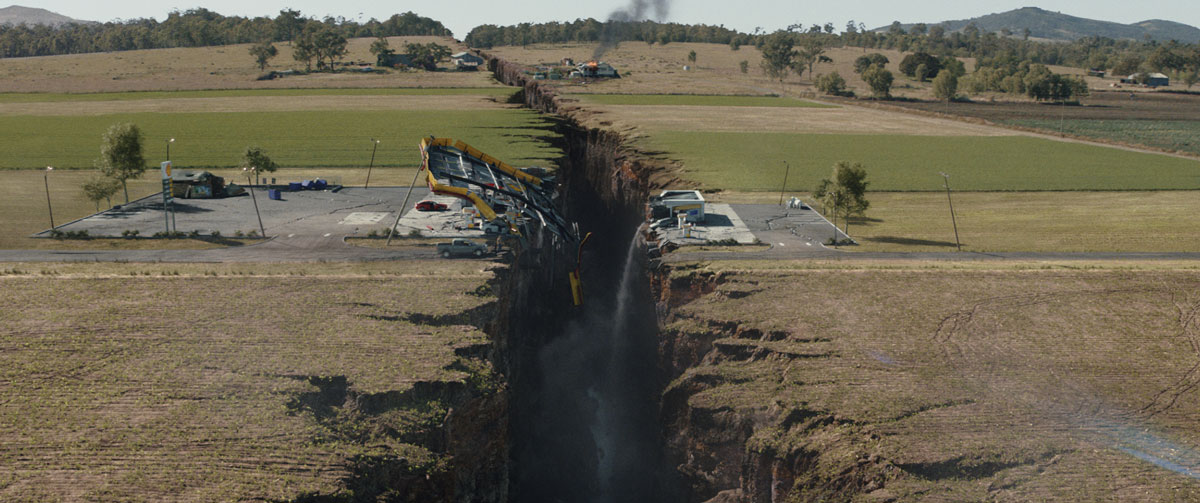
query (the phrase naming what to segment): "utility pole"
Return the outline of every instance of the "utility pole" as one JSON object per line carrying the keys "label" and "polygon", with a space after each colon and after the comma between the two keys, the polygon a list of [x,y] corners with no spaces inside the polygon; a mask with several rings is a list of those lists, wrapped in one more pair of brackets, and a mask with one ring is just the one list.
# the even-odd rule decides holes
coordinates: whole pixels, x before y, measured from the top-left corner
{"label": "utility pole", "polygon": [[945,187],[946,188],[949,206],[952,218],[952,222],[954,229],[957,251],[961,252],[961,245],[957,228],[955,215],[952,202],[950,189],[948,183],[949,175],[943,172],[939,173],[944,177]]}
{"label": "utility pole", "polygon": [[44,175],[44,182],[46,191],[48,208],[50,221],[51,225],[51,230],[54,230],[56,227],[54,223],[51,201],[49,188],[48,187],[48,173],[53,170],[53,166],[47,166]]}
{"label": "utility pole", "polygon": [[415,186],[416,179],[424,168],[424,165],[418,167],[416,172],[400,208],[399,208],[397,217],[393,225],[389,229],[388,237],[385,246],[390,246],[395,229],[404,213],[407,208],[407,202]]}
{"label": "utility pole", "polygon": [[779,203],[781,206],[783,203],[784,193],[786,189],[786,184],[790,170],[790,166],[787,161],[784,161],[785,165],[785,176],[783,180],[783,184],[781,188],[781,191]]}
{"label": "utility pole", "polygon": [[373,163],[375,156],[377,147],[380,142],[379,140],[372,138],[370,140],[373,144],[373,146],[370,163],[364,186],[364,188],[369,188],[369,180],[372,168],[373,168]]}
{"label": "utility pole", "polygon": [[[246,175],[248,183],[248,189],[251,195],[260,228],[261,235],[264,239],[266,237],[265,228],[262,223],[261,216],[254,192],[250,177],[250,172],[254,172],[257,178],[256,167],[251,167]],[[245,167],[242,171],[246,171]]]}

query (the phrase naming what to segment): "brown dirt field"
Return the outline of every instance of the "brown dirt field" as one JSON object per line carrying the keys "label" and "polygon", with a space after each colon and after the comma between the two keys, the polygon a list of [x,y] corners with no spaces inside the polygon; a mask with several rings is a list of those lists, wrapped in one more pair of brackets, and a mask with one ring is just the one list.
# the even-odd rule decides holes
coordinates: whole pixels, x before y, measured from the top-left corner
{"label": "brown dirt field", "polygon": [[[121,264],[63,265],[6,264],[0,268],[0,467],[0,499],[7,501],[201,501],[292,500],[306,492],[332,493],[343,487],[353,456],[403,455],[415,466],[436,458],[419,440],[444,405],[414,401],[383,411],[349,407],[357,395],[408,390],[416,381],[462,381],[467,373],[447,367],[458,360],[454,349],[487,342],[466,313],[491,300],[471,293],[491,276],[477,265],[404,262],[353,266],[326,264],[299,272],[294,267]],[[324,397],[332,392],[319,379],[344,377],[349,398]]]}
{"label": "brown dirt field", "polygon": [[[952,270],[955,266],[830,266],[776,263],[765,271],[743,262],[701,264],[694,274],[715,274],[715,290],[676,310],[677,341],[717,336],[716,353],[673,384],[679,391],[694,386],[687,404],[695,418],[733,410],[755,422],[755,449],[791,460],[793,455],[836,476],[857,463],[892,467],[891,478],[875,496],[906,501],[1179,501],[1200,499],[1200,425],[1195,412],[1200,406],[1200,326],[1195,315],[1200,307],[1200,275],[1194,270],[1142,270],[1135,264],[1053,270],[1051,265],[1034,264],[1003,270]],[[832,417],[833,426],[790,427],[789,417],[813,417]],[[853,442],[833,442],[835,449],[809,451],[836,436]],[[1172,470],[1170,462],[1192,472]]]}
{"label": "brown dirt field", "polygon": [[[254,80],[262,73],[248,53],[249,44],[216,47],[163,49],[24,58],[0,59],[0,92],[66,92],[73,93],[172,90],[303,88],[339,87],[352,88],[405,87],[486,87],[496,85],[487,72],[452,72],[392,71],[386,74],[322,73],[263,81]],[[347,47],[349,53],[342,61],[372,64],[375,59],[368,51],[373,38],[349,39]],[[267,70],[303,69],[303,64],[293,59],[290,44],[275,44],[280,53],[270,61]],[[440,37],[391,37],[388,41],[393,48],[402,48],[405,42],[423,43],[434,42],[452,47],[455,51],[466,49],[452,39]]]}
{"label": "brown dirt field", "polygon": [[388,110],[473,110],[491,108],[511,108],[515,106],[500,103],[494,97],[473,95],[390,96],[270,96],[248,97],[192,98],[67,102],[20,103],[0,104],[0,115],[31,115],[48,116],[97,115],[124,113],[160,112],[166,113],[201,112],[310,111]]}
{"label": "brown dirt field", "polygon": [[1081,100],[1082,106],[1065,106],[1050,104],[1041,104],[1029,101],[984,101],[946,103],[940,102],[891,102],[892,105],[931,112],[946,113],[995,121],[1026,119],[1052,119],[1123,120],[1200,120],[1200,94],[1190,94],[1138,92],[1134,99],[1130,99],[1130,93],[1118,91],[1094,91],[1091,96]]}
{"label": "brown dirt field", "polygon": [[586,105],[589,124],[608,125],[619,130],[637,128],[649,131],[774,132],[851,134],[891,134],[945,136],[1009,136],[1021,134],[1015,131],[951,120],[877,110],[863,107],[848,106],[826,108],[683,106],[635,105],[590,105]]}

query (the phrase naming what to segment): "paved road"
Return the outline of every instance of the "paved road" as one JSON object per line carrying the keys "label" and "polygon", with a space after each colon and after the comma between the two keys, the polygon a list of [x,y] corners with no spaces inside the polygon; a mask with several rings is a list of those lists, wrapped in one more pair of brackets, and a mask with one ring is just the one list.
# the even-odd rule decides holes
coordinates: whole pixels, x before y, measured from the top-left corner
{"label": "paved road", "polygon": [[300,262],[323,261],[380,261],[437,258],[435,249],[430,247],[394,246],[386,249],[359,247],[346,244],[341,239],[315,238],[295,238],[277,237],[260,244],[245,246],[199,250],[8,250],[0,250],[0,262],[228,262]]}
{"label": "paved road", "polygon": [[1145,261],[1200,260],[1200,252],[1000,252],[996,253],[962,252],[854,252],[820,248],[799,251],[794,248],[773,247],[766,250],[754,252],[696,252],[678,251],[663,257],[663,262],[674,263],[721,260],[774,260],[805,259],[831,261],[894,260],[933,261],[1082,261],[1136,260]]}

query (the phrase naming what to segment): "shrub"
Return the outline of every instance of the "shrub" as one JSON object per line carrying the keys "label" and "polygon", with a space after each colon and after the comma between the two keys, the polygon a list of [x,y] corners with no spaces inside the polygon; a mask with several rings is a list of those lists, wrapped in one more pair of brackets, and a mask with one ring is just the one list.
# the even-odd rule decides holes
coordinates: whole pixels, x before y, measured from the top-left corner
{"label": "shrub", "polygon": [[816,82],[816,86],[820,91],[830,95],[839,96],[844,95],[846,91],[846,81],[835,71],[828,74],[819,76]]}

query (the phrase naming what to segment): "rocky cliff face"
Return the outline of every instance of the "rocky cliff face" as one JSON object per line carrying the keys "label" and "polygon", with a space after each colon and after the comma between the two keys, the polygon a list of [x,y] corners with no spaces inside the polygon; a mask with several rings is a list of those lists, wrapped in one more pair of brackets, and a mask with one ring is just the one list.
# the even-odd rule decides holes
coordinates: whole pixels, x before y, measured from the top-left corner
{"label": "rocky cliff face", "polygon": [[[654,265],[642,273],[652,290],[657,314],[657,347],[660,430],[672,470],[683,479],[686,489],[672,493],[683,501],[775,502],[820,500],[843,501],[868,492],[880,496],[879,490],[900,471],[877,454],[875,434],[831,413],[768,402],[730,406],[701,403],[693,398],[726,382],[731,378],[710,370],[724,363],[768,359],[793,359],[802,357],[727,342],[731,339],[767,339],[784,337],[726,321],[699,320],[677,325],[675,308],[701,297],[715,294],[724,277],[698,271],[679,271]],[[560,168],[565,211],[586,230],[594,230],[609,242],[585,272],[585,278],[616,273],[612,257],[621,255],[627,242],[610,238],[629,234],[643,218],[645,201],[650,192],[675,183],[659,166],[628,147],[619,132],[583,127],[574,115],[577,110],[563,105],[550,86],[526,77],[522,66],[490,57],[487,65],[500,82],[523,88],[518,97],[526,106],[558,117],[564,155]],[[531,385],[525,373],[537,365],[530,356],[556,336],[545,327],[561,325],[565,304],[542,298],[559,281],[554,272],[542,271],[531,277],[511,281],[515,289],[507,298],[515,316],[527,321],[513,323],[523,342],[503,344],[500,352],[508,354],[514,397],[512,404],[515,424],[529,421],[518,419],[529,402],[519,396]]]}

